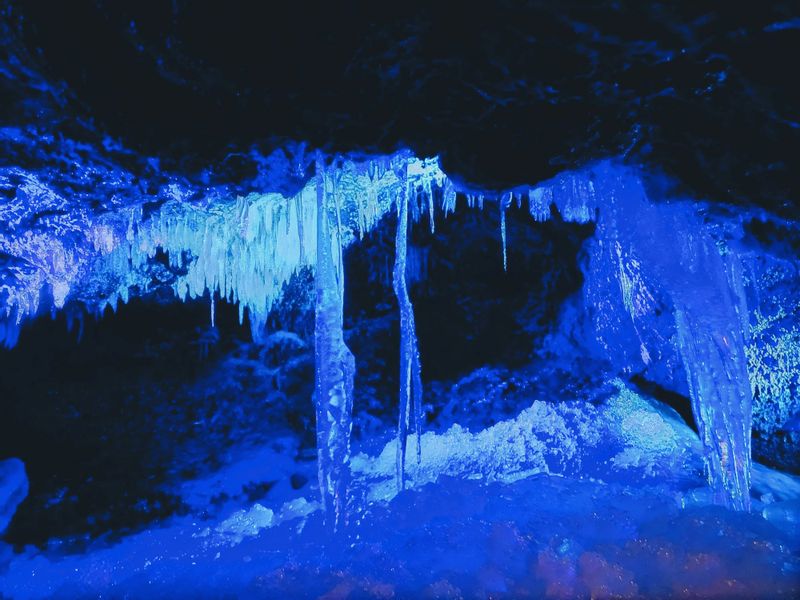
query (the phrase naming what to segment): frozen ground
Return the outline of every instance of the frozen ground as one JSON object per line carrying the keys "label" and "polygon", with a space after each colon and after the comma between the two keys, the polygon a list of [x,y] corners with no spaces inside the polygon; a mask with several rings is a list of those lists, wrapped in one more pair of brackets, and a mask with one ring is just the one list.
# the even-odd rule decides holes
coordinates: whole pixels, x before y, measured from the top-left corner
{"label": "frozen ground", "polygon": [[422,464],[409,464],[410,489],[398,494],[394,479],[394,439],[381,448],[367,448],[353,458],[354,496],[363,498],[346,531],[332,538],[325,534],[315,492],[304,480],[315,481],[315,464],[293,436],[285,436],[256,451],[231,453],[228,464],[210,476],[180,484],[177,491],[191,511],[113,543],[99,539],[80,553],[66,553],[52,543],[47,551],[28,548],[16,555],[6,546],[0,556],[0,589],[5,598],[125,597],[129,598],[306,597],[344,598],[577,597],[796,597],[800,590],[800,481],[759,465],[754,474],[754,510],[748,515],[711,506],[702,475],[697,437],[671,409],[631,391],[621,380],[613,380],[609,397],[596,403],[534,401],[517,415],[480,429],[443,425],[422,435]]}

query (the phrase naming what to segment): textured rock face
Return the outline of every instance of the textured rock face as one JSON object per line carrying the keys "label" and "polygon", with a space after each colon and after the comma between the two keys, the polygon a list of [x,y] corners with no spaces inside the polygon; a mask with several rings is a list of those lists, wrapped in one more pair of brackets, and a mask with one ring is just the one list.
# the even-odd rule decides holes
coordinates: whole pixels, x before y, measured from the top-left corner
{"label": "textured rock face", "polygon": [[544,179],[596,159],[619,155],[671,175],[691,195],[717,201],[760,204],[782,214],[795,214],[800,164],[800,98],[787,64],[800,45],[797,7],[792,1],[755,4],[694,2],[580,1],[495,2],[477,9],[446,3],[321,4],[312,10],[287,3],[253,3],[230,10],[187,2],[144,4],[136,1],[84,0],[65,4],[6,2],[22,44],[40,49],[50,79],[66,82],[98,125],[129,146],[158,156],[185,171],[218,160],[216,173],[238,181],[259,168],[246,149],[273,136],[302,140],[330,150],[388,152],[407,144],[418,156],[442,155],[446,172],[495,188]]}
{"label": "textured rock face", "polygon": [[0,535],[4,532],[8,526],[19,504],[24,500],[28,493],[28,479],[22,461],[13,458],[4,461],[0,461]]}

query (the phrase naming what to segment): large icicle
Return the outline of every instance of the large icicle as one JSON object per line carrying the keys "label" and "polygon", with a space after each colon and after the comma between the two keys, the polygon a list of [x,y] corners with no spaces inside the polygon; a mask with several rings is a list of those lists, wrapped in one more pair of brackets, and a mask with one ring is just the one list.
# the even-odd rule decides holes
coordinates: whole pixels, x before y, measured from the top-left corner
{"label": "large icicle", "polygon": [[504,194],[500,199],[499,203],[500,207],[500,223],[502,247],[503,268],[506,273],[507,271],[508,262],[507,259],[507,237],[506,214],[506,197]]}
{"label": "large icicle", "polygon": [[400,184],[397,199],[397,208],[398,220],[396,232],[396,250],[393,274],[393,288],[397,298],[400,316],[400,372],[399,407],[397,457],[397,483],[400,490],[404,489],[407,439],[412,419],[412,412],[417,444],[417,461],[421,459],[421,448],[420,444],[423,413],[422,408],[422,388],[420,359],[416,334],[413,306],[409,296],[406,274],[408,227],[408,204],[407,163],[403,159],[396,167],[398,177]]}
{"label": "large icicle", "polygon": [[339,217],[331,214],[333,200],[327,188],[327,179],[322,158],[318,156],[316,180],[317,200],[317,243],[315,285],[316,291],[315,318],[315,394],[319,482],[321,498],[329,525],[336,529],[345,522],[349,473],[351,420],[355,366],[354,357],[344,342],[342,281],[344,275],[341,260],[341,236],[337,224]]}
{"label": "large icicle", "polygon": [[[707,475],[717,502],[737,510],[750,510],[752,395],[747,368],[745,346],[749,332],[744,294],[740,284],[740,266],[734,254],[721,255],[715,243],[708,234],[689,231],[683,247],[692,253],[684,265],[688,273],[672,293],[675,309],[677,343],[687,376],[694,416],[704,448]],[[695,284],[694,289],[684,287],[686,283]]]}
{"label": "large icicle", "polygon": [[699,217],[695,206],[688,202],[654,203],[649,200],[639,178],[623,174],[605,179],[602,197],[608,201],[600,212],[597,233],[601,245],[607,247],[608,267],[597,264],[591,267],[599,273],[610,272],[618,279],[624,305],[637,327],[653,317],[647,314],[654,304],[639,277],[629,278],[628,273],[643,273],[669,297],[674,308],[677,346],[687,378],[693,412],[704,448],[707,476],[717,502],[737,510],[748,510],[750,505],[752,395],[748,377],[745,344],[749,326],[738,258],[728,249],[720,245]]}

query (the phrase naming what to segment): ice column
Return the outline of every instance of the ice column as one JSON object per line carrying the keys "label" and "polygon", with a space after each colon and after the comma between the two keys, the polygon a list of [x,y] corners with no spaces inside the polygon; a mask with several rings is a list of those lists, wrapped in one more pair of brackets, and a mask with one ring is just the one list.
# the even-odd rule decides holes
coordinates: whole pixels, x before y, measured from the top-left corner
{"label": "ice column", "polygon": [[399,410],[397,450],[397,481],[399,489],[403,490],[405,483],[405,466],[408,434],[412,421],[412,412],[417,444],[417,461],[421,459],[420,435],[423,416],[422,405],[422,388],[420,359],[416,334],[413,306],[409,296],[406,275],[408,224],[408,200],[407,165],[405,160],[395,167],[400,183],[397,199],[398,222],[396,232],[396,250],[393,274],[393,287],[398,302],[400,318],[400,373]]}
{"label": "ice column", "polygon": [[[674,308],[676,331],[675,338],[687,378],[693,412],[703,446],[707,476],[717,502],[737,510],[749,510],[750,504],[752,398],[745,352],[746,337],[749,333],[748,315],[742,283],[740,263],[736,255],[713,237],[691,202],[649,202],[637,177],[621,177],[604,195],[610,202],[601,212],[597,228],[601,243],[615,247],[614,260],[621,261],[627,256],[647,272],[647,279],[662,288],[670,298]],[[644,325],[653,317],[636,308],[650,304],[640,300],[641,290],[625,277],[624,264],[618,264],[616,270],[625,305],[634,319]]]}
{"label": "ice column", "polygon": [[742,316],[748,313],[741,309],[745,297],[731,279],[738,276],[738,258],[732,255],[721,256],[709,235],[691,236],[688,241],[698,263],[697,272],[706,286],[693,293],[674,292],[677,343],[687,376],[693,412],[703,446],[707,474],[716,502],[737,510],[750,510],[752,396],[747,369],[745,344],[748,327]]}
{"label": "ice column", "polygon": [[332,213],[336,210],[334,173],[327,178],[322,158],[318,156],[316,178],[317,204],[317,242],[315,288],[316,293],[315,316],[315,395],[319,483],[322,502],[328,523],[334,530],[344,523],[349,475],[351,421],[355,360],[343,338],[343,278],[341,229],[336,226],[341,216]]}
{"label": "ice column", "polygon": [[507,258],[507,233],[506,218],[507,200],[505,195],[499,199],[500,213],[500,222],[502,246],[503,266],[504,271],[507,272],[508,261]]}

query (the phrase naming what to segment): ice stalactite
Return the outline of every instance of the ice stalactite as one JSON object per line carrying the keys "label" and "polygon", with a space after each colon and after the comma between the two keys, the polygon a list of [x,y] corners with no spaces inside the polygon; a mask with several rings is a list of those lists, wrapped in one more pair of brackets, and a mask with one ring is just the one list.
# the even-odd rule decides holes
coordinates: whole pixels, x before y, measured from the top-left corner
{"label": "ice stalactite", "polygon": [[[649,345],[655,343],[668,344],[669,332],[659,331],[660,297],[674,313],[673,332],[677,352],[687,379],[693,412],[704,448],[707,476],[717,502],[734,509],[747,510],[750,504],[752,397],[745,351],[750,326],[738,255],[713,234],[699,213],[700,204],[690,201],[650,201],[639,176],[631,170],[607,161],[581,172],[565,173],[528,190],[529,210],[535,221],[548,220],[552,204],[566,221],[582,223],[596,220],[596,236],[587,278],[586,306],[597,312],[596,325],[606,351],[630,339],[622,334],[623,320],[617,312],[625,313],[637,339],[642,366],[648,367],[660,349]],[[619,306],[607,296],[616,280]],[[623,366],[629,373],[638,367],[629,362]]]}
{"label": "ice stalactite", "polygon": [[410,299],[407,280],[408,222],[408,196],[409,192],[406,180],[407,163],[402,161],[396,167],[400,184],[397,197],[397,213],[398,219],[396,232],[395,259],[393,274],[393,287],[398,303],[400,318],[400,367],[399,414],[397,436],[397,483],[400,490],[404,489],[407,447],[407,439],[412,422],[415,429],[417,461],[421,460],[421,433],[423,414],[421,368],[416,331],[413,306]]}
{"label": "ice stalactite", "polygon": [[[403,350],[407,405],[399,427],[404,437],[421,406],[416,400],[419,357],[413,339],[413,315],[407,289],[406,259],[413,268],[414,256],[407,256],[407,220],[421,217],[426,201],[431,232],[435,231],[435,195],[445,215],[456,208],[456,193],[466,194],[468,205],[482,207],[486,199],[500,203],[504,262],[507,269],[506,208],[527,195],[530,215],[537,221],[547,221],[555,208],[565,221],[597,224],[587,288],[610,292],[587,299],[587,310],[603,313],[594,323],[632,331],[628,336],[613,335],[610,346],[638,340],[620,371],[634,373],[640,359],[647,368],[659,361],[658,343],[667,346],[673,338],[678,349],[669,348],[676,365],[683,364],[707,457],[709,479],[720,501],[736,508],[748,508],[752,398],[744,350],[749,326],[737,258],[705,225],[700,202],[650,202],[637,171],[613,162],[598,163],[539,184],[492,191],[467,188],[443,173],[437,158],[420,159],[403,150],[392,156],[342,160],[325,172],[319,160],[317,176],[288,196],[278,192],[195,199],[187,192],[166,194],[155,212],[144,211],[149,199],[94,214],[46,191],[32,177],[16,175],[6,183],[22,192],[0,219],[0,343],[13,347],[23,321],[38,314],[43,291],[51,296],[51,305],[61,309],[67,299],[80,301],[97,314],[136,293],[147,293],[152,279],[149,270],[158,251],[170,259],[170,285],[178,299],[202,297],[207,291],[239,304],[241,320],[247,313],[257,341],[273,304],[297,268],[317,264],[317,401],[320,449],[320,490],[336,524],[341,520],[345,499],[353,359],[343,341],[341,248],[372,228],[399,198],[404,215],[398,226],[395,289],[406,324]],[[56,210],[59,218],[48,216],[27,228],[19,225],[27,219]],[[770,394],[780,396],[789,384],[785,377]],[[391,167],[403,163],[402,174]]]}
{"label": "ice stalactite", "polygon": [[13,348],[19,339],[20,329],[19,321],[15,314],[11,313],[7,319],[0,318],[0,346],[7,348]]}
{"label": "ice stalactite", "polygon": [[[658,288],[672,303],[675,319],[676,345],[687,378],[693,412],[704,448],[707,476],[717,502],[738,510],[748,510],[750,505],[752,397],[748,375],[745,345],[749,329],[748,316],[738,257],[713,237],[698,215],[694,204],[683,202],[650,202],[638,177],[622,176],[606,180],[601,188],[605,203],[598,218],[597,234],[610,266],[591,265],[596,273],[611,272],[618,281],[623,304],[638,332],[653,323],[654,298],[644,281]],[[642,362],[647,364],[650,355],[642,343]],[[586,215],[576,204],[576,214]]]}
{"label": "ice stalactite", "polygon": [[731,252],[721,256],[714,240],[705,232],[693,232],[683,240],[685,257],[687,248],[692,254],[682,263],[696,286],[691,292],[683,283],[671,292],[675,308],[677,343],[687,376],[693,412],[704,448],[707,475],[717,502],[737,510],[750,510],[752,399],[745,349],[749,332],[748,314],[741,285],[739,258]]}
{"label": "ice stalactite", "polygon": [[355,359],[345,343],[343,333],[343,272],[340,215],[332,215],[332,210],[339,210],[334,197],[336,191],[327,189],[334,184],[334,178],[326,173],[322,157],[317,160],[316,186],[317,198],[317,224],[315,285],[316,293],[315,316],[315,396],[319,482],[321,498],[329,525],[336,529],[346,523],[347,493],[349,474],[351,420],[355,366]]}
{"label": "ice stalactite", "polygon": [[429,185],[423,190],[423,195],[427,200],[428,207],[429,211],[429,217],[430,233],[433,234],[435,233],[435,209],[433,195],[432,191]]}
{"label": "ice stalactite", "polygon": [[215,303],[214,292],[212,289],[210,292],[210,324],[212,328],[216,328],[215,313]]}
{"label": "ice stalactite", "polygon": [[505,195],[499,200],[500,214],[500,223],[502,246],[503,268],[506,273],[508,269],[507,250],[507,237],[506,214],[507,205]]}

